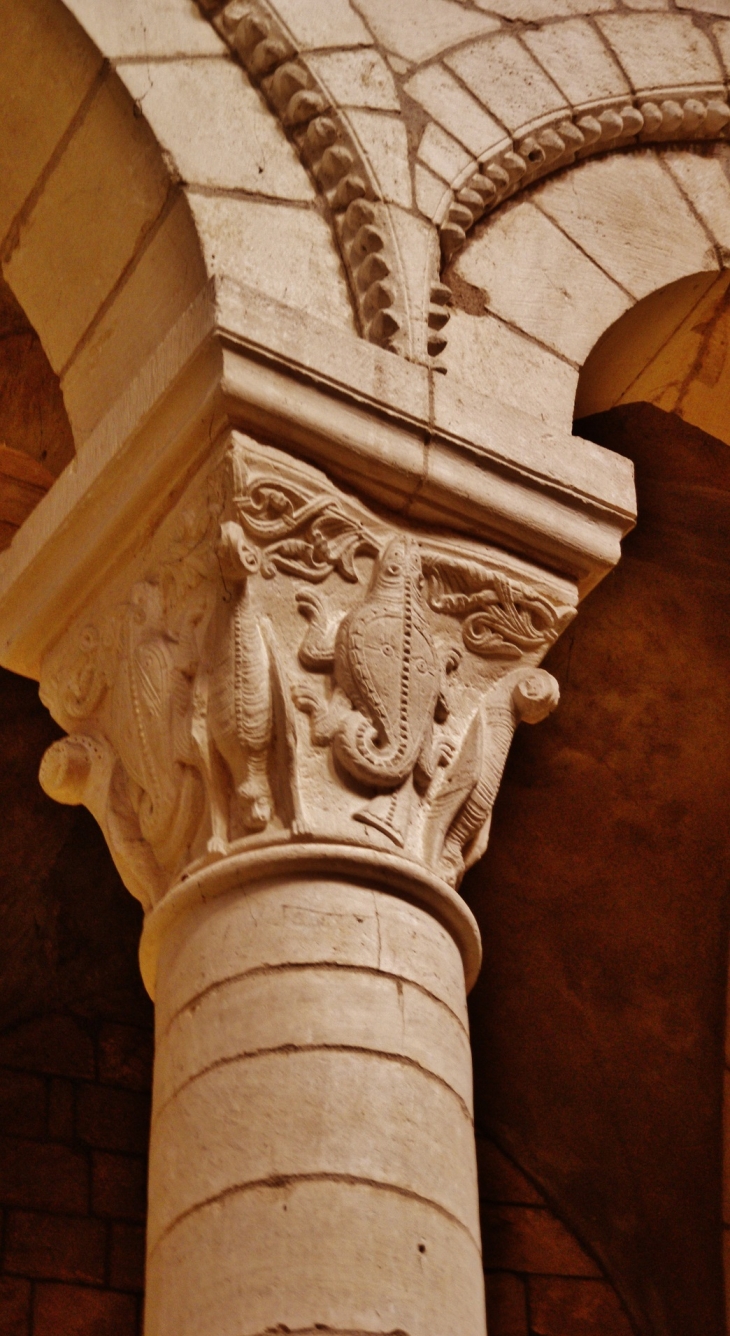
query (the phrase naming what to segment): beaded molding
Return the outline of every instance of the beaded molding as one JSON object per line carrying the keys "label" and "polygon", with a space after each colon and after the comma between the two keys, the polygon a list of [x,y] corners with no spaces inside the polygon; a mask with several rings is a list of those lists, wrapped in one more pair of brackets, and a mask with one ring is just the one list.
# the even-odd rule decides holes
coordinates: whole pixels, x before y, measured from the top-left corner
{"label": "beaded molding", "polygon": [[714,93],[704,97],[694,96],[679,100],[620,102],[595,114],[595,107],[575,110],[571,118],[559,118],[472,165],[457,186],[453,186],[445,217],[440,223],[441,252],[445,263],[449,262],[464,243],[467,231],[481,218],[520,190],[548,174],[594,153],[646,143],[717,139],[730,122],[730,106]]}
{"label": "beaded molding", "polygon": [[[246,70],[279,121],[325,201],[335,243],[342,260],[360,333],[372,343],[405,355],[418,355],[413,346],[397,244],[389,213],[369,167],[344,118],[293,43],[285,28],[259,0],[233,0],[221,9],[215,0],[198,0],[201,7]],[[444,301],[440,284],[434,284],[433,301]]]}

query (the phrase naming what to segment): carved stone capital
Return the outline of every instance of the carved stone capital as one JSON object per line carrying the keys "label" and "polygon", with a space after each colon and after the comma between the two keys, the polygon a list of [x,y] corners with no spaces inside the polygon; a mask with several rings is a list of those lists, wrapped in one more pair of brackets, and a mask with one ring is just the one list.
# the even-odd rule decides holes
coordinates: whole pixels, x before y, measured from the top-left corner
{"label": "carved stone capital", "polygon": [[234,431],[164,521],[150,545],[96,601],[44,659],[41,698],[69,735],[48,749],[40,769],[44,790],[59,801],[86,804],[99,821],[126,887],[150,910],[178,884],[223,859],[298,845],[397,863],[452,890],[486,846],[492,810],[513,732],[518,721],[538,722],[558,704],[558,683],[537,665],[575,612],[569,584],[492,548],[414,528],[375,513],[304,463]]}

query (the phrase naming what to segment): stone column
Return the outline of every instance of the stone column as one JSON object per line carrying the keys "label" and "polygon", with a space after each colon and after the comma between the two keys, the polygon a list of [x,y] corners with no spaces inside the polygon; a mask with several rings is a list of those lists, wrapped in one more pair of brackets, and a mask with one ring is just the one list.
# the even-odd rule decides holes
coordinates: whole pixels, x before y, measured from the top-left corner
{"label": "stone column", "polygon": [[234,431],[220,445],[145,546],[87,608],[44,659],[41,696],[70,735],[47,751],[40,777],[47,792],[64,802],[85,802],[99,820],[123,879],[146,909],[141,968],[158,1008],[148,1235],[147,1336],[263,1336],[263,1332],[406,1333],[410,1336],[484,1336],[485,1325],[465,997],[479,967],[479,931],[457,888],[465,868],[481,855],[514,726],[542,719],[557,702],[557,683],[537,665],[574,610],[560,602],[561,583],[524,560],[376,515],[310,467]]}

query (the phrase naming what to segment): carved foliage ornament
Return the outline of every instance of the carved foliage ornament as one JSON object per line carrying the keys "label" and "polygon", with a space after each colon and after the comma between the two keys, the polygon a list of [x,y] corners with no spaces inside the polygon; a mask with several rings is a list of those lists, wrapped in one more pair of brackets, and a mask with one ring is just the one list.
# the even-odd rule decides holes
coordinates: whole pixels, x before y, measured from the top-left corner
{"label": "carved foliage ornament", "polygon": [[454,885],[486,847],[491,813],[514,728],[521,719],[536,723],[558,703],[557,682],[536,665],[575,612],[552,591],[532,587],[493,552],[489,561],[476,545],[398,529],[333,487],[319,472],[234,432],[222,458],[162,527],[151,557],[132,584],[68,635],[44,663],[41,696],[70,736],[49,748],[41,767],[41,783],[55,799],[85,803],[99,820],[126,886],[149,908],[184,871],[249,846],[312,839],[397,851]]}

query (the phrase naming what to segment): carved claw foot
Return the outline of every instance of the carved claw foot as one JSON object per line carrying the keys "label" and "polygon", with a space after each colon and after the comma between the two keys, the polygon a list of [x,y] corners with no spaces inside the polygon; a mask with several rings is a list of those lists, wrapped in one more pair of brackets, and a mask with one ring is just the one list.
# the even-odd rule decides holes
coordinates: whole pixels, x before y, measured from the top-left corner
{"label": "carved claw foot", "polygon": [[305,619],[313,623],[326,624],[326,614],[323,599],[314,591],[307,588],[300,588],[295,593],[295,599],[298,611]]}
{"label": "carved claw foot", "polygon": [[296,706],[300,711],[313,715],[319,712],[320,706],[317,694],[307,683],[298,683],[292,686],[292,698]]}

